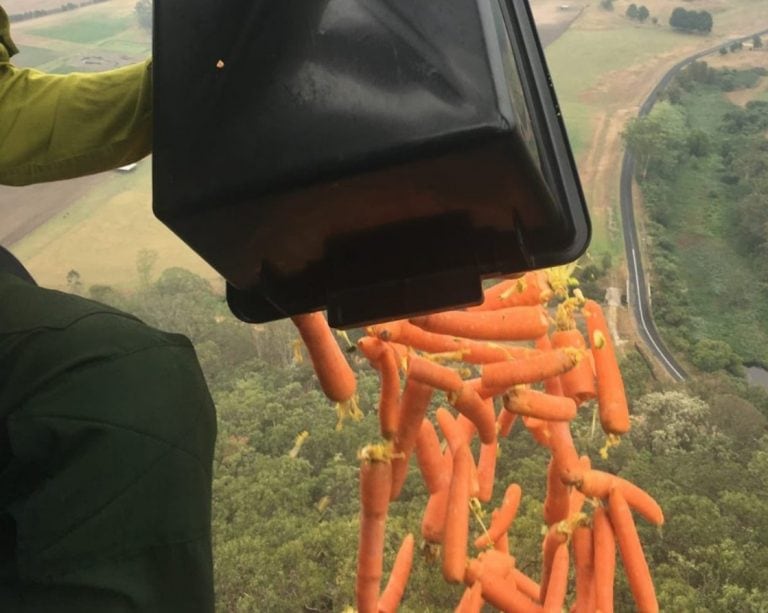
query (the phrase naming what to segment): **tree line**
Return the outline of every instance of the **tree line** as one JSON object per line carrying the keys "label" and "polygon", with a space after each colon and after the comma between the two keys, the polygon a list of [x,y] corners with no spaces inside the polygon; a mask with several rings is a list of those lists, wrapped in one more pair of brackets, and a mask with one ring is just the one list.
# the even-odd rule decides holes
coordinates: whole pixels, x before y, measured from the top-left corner
{"label": "tree line", "polygon": [[9,14],[9,20],[12,22],[19,22],[23,21],[74,10],[78,8],[108,1],[110,0],[85,0],[79,3],[68,2],[57,7],[46,9],[40,9],[30,10],[19,13]]}

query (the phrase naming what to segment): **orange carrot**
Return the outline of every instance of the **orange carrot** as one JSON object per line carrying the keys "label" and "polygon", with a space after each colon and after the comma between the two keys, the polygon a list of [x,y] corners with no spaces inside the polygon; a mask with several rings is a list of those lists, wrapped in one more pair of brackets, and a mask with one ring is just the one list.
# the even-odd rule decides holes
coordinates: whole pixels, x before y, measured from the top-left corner
{"label": "orange carrot", "polygon": [[543,509],[544,518],[546,525],[552,525],[569,517],[569,506],[570,498],[569,487],[561,481],[559,471],[553,456],[549,463],[547,473],[547,485],[546,496]]}
{"label": "orange carrot", "polygon": [[469,312],[465,311],[447,311],[424,316],[411,318],[410,322],[423,329],[434,333],[460,336],[472,339],[496,341],[503,340],[509,341],[534,339],[546,333],[549,323],[546,312],[542,306],[520,306],[490,311]]}
{"label": "orange carrot", "polygon": [[616,489],[620,491],[623,497],[631,507],[651,523],[655,525],[660,525],[664,523],[663,511],[656,501],[646,492],[630,482],[615,475],[597,470],[585,470],[581,476],[574,484],[578,489],[588,497],[607,499],[612,489]]}
{"label": "orange carrot", "polygon": [[381,446],[368,446],[361,451],[360,486],[361,510],[356,589],[357,608],[362,613],[371,612],[376,613],[382,573],[385,529],[389,500],[389,491],[391,487],[392,469],[386,450]]}
{"label": "orange carrot", "polygon": [[[573,517],[579,514],[582,510],[586,497],[584,493],[575,488],[574,487],[570,493],[569,504],[569,512],[568,517]],[[589,457],[585,455],[580,457],[578,462],[580,471],[587,471],[591,469],[591,462]]]}
{"label": "orange carrot", "polygon": [[501,535],[506,534],[516,515],[520,502],[522,494],[520,486],[516,484],[511,484],[507,489],[495,519],[493,519],[487,533],[482,535],[476,539],[474,544],[477,549],[482,549],[487,547],[494,543]]}
{"label": "orange carrot", "polygon": [[577,526],[574,530],[572,536],[572,542],[575,571],[575,584],[576,596],[574,613],[592,613],[595,609],[593,532],[591,527],[583,526]]}
{"label": "orange carrot", "polygon": [[[477,432],[477,430],[473,422],[463,414],[459,413],[456,419],[457,426],[463,434],[464,438],[467,442],[471,442]],[[492,408],[492,401],[491,406]]]}
{"label": "orange carrot", "polygon": [[630,589],[638,609],[639,613],[658,613],[659,609],[651,576],[629,507],[620,490],[614,488],[609,495],[608,511],[625,570]]}
{"label": "orange carrot", "polygon": [[[562,385],[559,376],[553,376],[544,380],[544,389],[546,393],[558,396],[562,396],[563,394]],[[535,346],[539,351],[551,351],[553,347],[549,336],[544,335],[536,340]]]}
{"label": "orange carrot", "polygon": [[481,613],[484,602],[482,598],[482,585],[478,582],[474,582],[471,587],[466,588],[457,608],[455,609],[455,613]]}
{"label": "orange carrot", "polygon": [[569,347],[579,350],[583,357],[572,369],[559,376],[563,395],[572,399],[580,405],[596,397],[595,381],[590,361],[586,359],[587,353],[584,337],[578,329],[560,330],[553,333],[551,338],[552,346],[556,349],[564,349]]}
{"label": "orange carrot", "polygon": [[497,451],[497,440],[496,439],[490,444],[481,444],[479,459],[477,464],[479,487],[478,499],[482,502],[489,502],[492,498],[495,474]]}
{"label": "orange carrot", "polygon": [[379,361],[380,367],[380,387],[379,418],[381,434],[386,439],[392,439],[396,433],[399,419],[400,407],[400,380],[396,352],[392,347],[385,346]]}
{"label": "orange carrot", "polygon": [[516,387],[507,391],[504,397],[504,407],[514,413],[551,421],[569,421],[575,417],[577,408],[575,402],[570,398],[559,396],[554,396],[523,387]]}
{"label": "orange carrot", "polygon": [[593,516],[594,562],[595,597],[596,610],[600,613],[613,613],[614,587],[616,547],[614,533],[607,512],[603,507],[599,505]]}
{"label": "orange carrot", "polygon": [[407,534],[403,541],[397,555],[386,587],[379,598],[378,605],[378,613],[394,613],[396,612],[405,590],[412,566],[414,547],[414,538],[412,534]]}
{"label": "orange carrot", "polygon": [[445,523],[448,504],[449,492],[449,488],[446,487],[429,496],[427,504],[422,519],[421,529],[423,538],[428,542],[435,543],[442,543],[444,536]]}
{"label": "orange carrot", "polygon": [[482,593],[483,597],[490,605],[508,613],[543,613],[544,609],[533,601],[522,592],[516,589],[514,579],[511,574],[504,578],[500,578],[491,574],[483,576],[480,581],[482,588]]}
{"label": "orange carrot", "polygon": [[540,593],[540,585],[534,581],[517,568],[512,570],[512,575],[515,581],[518,590],[534,601],[538,601]]}
{"label": "orange carrot", "polygon": [[458,583],[463,580],[467,557],[467,548],[469,524],[470,474],[473,461],[469,448],[466,444],[462,444],[455,452],[453,460],[454,465],[449,494],[443,542],[443,555],[442,572],[445,580],[451,583]]}
{"label": "orange carrot", "polygon": [[556,422],[551,422],[531,416],[523,415],[523,424],[537,443],[542,446],[546,447],[550,447],[551,441],[550,424]]}
{"label": "orange carrot", "polygon": [[[503,553],[509,554],[509,542],[508,533],[504,532],[494,541],[493,545],[494,549]],[[492,513],[492,523],[494,519],[494,516],[498,517],[499,509],[495,509]]]}
{"label": "orange carrot", "polygon": [[511,431],[517,417],[517,414],[508,411],[502,407],[497,418],[497,436],[502,437],[507,437]]}
{"label": "orange carrot", "polygon": [[549,422],[549,426],[548,430],[550,435],[549,441],[552,454],[557,464],[561,479],[566,478],[579,471],[579,458],[574,445],[570,429],[570,425],[566,422]]}
{"label": "orange carrot", "polygon": [[552,292],[547,288],[541,278],[541,274],[537,271],[526,273],[522,278],[503,280],[484,291],[484,300],[482,304],[468,309],[470,311],[483,311],[515,306],[531,306],[540,304],[547,301],[551,296]]}
{"label": "orange carrot", "polygon": [[460,412],[473,422],[477,430],[482,443],[489,444],[493,442],[496,438],[495,415],[493,409],[492,402],[490,405],[477,394],[470,386],[464,385],[458,393],[449,393],[448,398],[449,402]]}
{"label": "orange carrot", "polygon": [[567,543],[569,529],[565,522],[559,522],[550,526],[543,540],[542,547],[542,570],[539,601],[543,603],[547,603],[547,596],[548,588],[553,569],[553,565],[556,554],[560,546]]}
{"label": "orange carrot", "polygon": [[306,347],[323,392],[331,400],[341,403],[346,402],[353,398],[356,390],[356,381],[355,376],[335,338],[322,312],[318,312],[296,315],[290,318],[297,328]]}
{"label": "orange carrot", "polygon": [[400,414],[394,447],[396,454],[392,461],[392,481],[391,500],[398,498],[407,474],[408,462],[416,442],[421,424],[432,397],[433,388],[407,378],[400,402]]}
{"label": "orange carrot", "polygon": [[515,567],[515,559],[507,553],[491,549],[481,553],[478,557],[482,565],[482,573],[479,578],[482,579],[482,574],[489,573],[501,577],[508,577]]}
{"label": "orange carrot", "polygon": [[406,320],[398,320],[376,325],[368,328],[368,333],[385,341],[396,342],[431,354],[459,354],[463,361],[474,364],[481,364],[517,358],[529,354],[532,350],[528,348],[504,345],[493,342],[479,342],[456,336],[428,332],[412,324]]}
{"label": "orange carrot", "polygon": [[484,386],[480,377],[465,380],[465,384],[475,391],[484,399],[489,399],[502,394],[508,389],[507,387],[489,388]]}
{"label": "orange carrot", "polygon": [[[569,559],[568,547],[566,543],[560,543],[557,547],[552,558],[551,571],[547,583],[546,596],[543,600],[543,609],[549,613],[559,613],[562,609],[565,599],[568,581]],[[542,580],[542,587],[545,585]]]}
{"label": "orange carrot", "polygon": [[380,360],[382,355],[386,349],[386,343],[375,337],[362,337],[357,343],[357,347],[364,356],[368,359],[372,366],[378,370],[380,367]]}
{"label": "orange carrot", "polygon": [[408,376],[413,379],[441,390],[448,392],[456,392],[460,391],[464,383],[459,375],[455,370],[418,356],[411,356],[408,362]]}
{"label": "orange carrot", "polygon": [[609,330],[601,308],[596,302],[588,300],[582,309],[585,316],[592,353],[594,359],[597,382],[598,408],[601,424],[606,433],[618,435],[626,433],[630,427],[629,413],[623,381],[616,357]]}
{"label": "orange carrot", "polygon": [[450,480],[450,474],[444,471],[444,459],[440,449],[439,439],[433,426],[429,419],[424,418],[417,437],[415,449],[418,464],[428,492],[432,494],[447,486]]}
{"label": "orange carrot", "polygon": [[560,349],[554,349],[550,351],[543,351],[526,358],[485,364],[482,369],[482,386],[489,388],[507,388],[520,384],[532,384],[562,374],[574,366],[578,360],[578,354],[574,352]]}
{"label": "orange carrot", "polygon": [[452,453],[455,453],[459,446],[469,443],[464,433],[459,427],[454,417],[449,410],[439,406],[435,413],[438,425],[444,436]]}

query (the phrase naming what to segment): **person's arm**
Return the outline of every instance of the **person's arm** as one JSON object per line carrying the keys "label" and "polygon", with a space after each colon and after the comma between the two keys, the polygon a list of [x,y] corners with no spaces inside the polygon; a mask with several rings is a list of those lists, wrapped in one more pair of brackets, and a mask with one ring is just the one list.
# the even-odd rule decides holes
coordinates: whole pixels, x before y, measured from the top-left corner
{"label": "person's arm", "polygon": [[152,131],[151,61],[99,73],[60,75],[50,75],[29,69],[20,69],[10,64],[10,53],[0,41],[0,185],[22,185],[71,178],[112,169],[138,160],[150,153]]}

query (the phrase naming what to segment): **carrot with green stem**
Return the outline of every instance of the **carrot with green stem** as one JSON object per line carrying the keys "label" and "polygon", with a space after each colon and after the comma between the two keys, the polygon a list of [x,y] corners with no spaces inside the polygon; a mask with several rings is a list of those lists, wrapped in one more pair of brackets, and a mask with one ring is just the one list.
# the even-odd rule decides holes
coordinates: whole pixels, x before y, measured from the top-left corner
{"label": "carrot with green stem", "polygon": [[463,581],[467,557],[468,532],[469,528],[470,476],[473,461],[469,448],[466,444],[462,444],[455,452],[453,458],[453,472],[449,490],[448,505],[445,524],[443,543],[443,556],[442,571],[444,579],[451,583],[459,583]]}
{"label": "carrot with green stem", "polygon": [[560,396],[554,396],[540,392],[521,386],[517,386],[507,391],[504,396],[504,407],[511,412],[526,416],[533,417],[549,421],[569,421],[575,418],[577,409],[576,404],[572,399]]}
{"label": "carrot with green stem", "polygon": [[360,489],[361,509],[356,591],[357,608],[360,613],[377,613],[377,605],[383,568],[383,557],[385,530],[389,501],[389,493],[392,482],[392,469],[388,447],[381,445],[371,445],[362,449],[359,456],[361,462],[360,473]]}
{"label": "carrot with green stem", "polygon": [[416,442],[422,421],[425,415],[433,394],[433,389],[429,386],[408,378],[401,397],[398,426],[394,441],[394,452],[392,463],[393,468],[391,496],[392,501],[398,497],[406,477],[409,459]]}
{"label": "carrot with green stem", "polygon": [[451,358],[474,364],[482,364],[522,357],[534,352],[529,348],[505,345],[494,342],[480,342],[456,336],[432,333],[412,324],[406,320],[397,320],[375,325],[367,328],[368,334],[382,340],[399,344],[431,354]]}
{"label": "carrot with green stem", "polygon": [[398,552],[386,587],[382,593],[378,601],[378,613],[395,613],[399,605],[404,593],[412,567],[414,548],[414,538],[412,534],[407,534],[402,543]]}
{"label": "carrot with green stem", "polygon": [[644,613],[658,613],[659,609],[650,572],[630,509],[620,490],[615,488],[609,494],[608,512],[625,570],[630,589],[639,612]]}
{"label": "carrot with green stem", "polygon": [[521,384],[531,384],[558,376],[575,366],[581,358],[581,354],[577,351],[566,349],[552,349],[554,350],[540,352],[526,358],[490,363],[483,365],[481,378],[483,386],[490,389],[510,387]]}
{"label": "carrot with green stem", "polygon": [[316,375],[323,391],[328,398],[338,404],[339,424],[346,415],[350,416],[354,419],[360,419],[362,415],[355,400],[356,386],[356,380],[355,375],[337,342],[322,312],[318,312],[296,315],[291,317],[307,349]]}
{"label": "carrot with green stem", "polygon": [[614,533],[607,512],[603,506],[598,506],[593,514],[594,566],[595,600],[595,605],[597,613],[613,613],[614,587],[616,560],[616,545]]}
{"label": "carrot with green stem", "polygon": [[586,358],[588,351],[584,337],[578,329],[556,330],[551,337],[552,348],[559,349],[573,348],[583,353],[585,359],[580,360],[573,368],[563,373],[559,378],[562,389],[562,395],[571,398],[580,405],[596,397],[596,385],[590,361]]}
{"label": "carrot with green stem", "polygon": [[[569,503],[569,510],[568,517],[572,517],[576,516],[582,512],[583,506],[586,500],[586,496],[583,492],[576,488],[572,488],[570,492]],[[585,455],[579,458],[578,462],[579,470],[582,471],[587,471],[591,469],[591,459]]]}
{"label": "carrot with green stem", "polygon": [[434,333],[458,336],[476,340],[503,341],[532,340],[546,333],[549,323],[545,309],[540,306],[519,306],[490,311],[447,311],[424,316],[411,318],[410,322],[423,329]]}
{"label": "carrot with green stem", "polygon": [[592,354],[594,361],[597,384],[598,409],[602,428],[607,434],[620,435],[625,433],[630,429],[629,411],[623,381],[607,324],[600,305],[591,300],[587,300],[582,310],[586,321]]}
{"label": "carrot with green stem", "polygon": [[597,470],[582,470],[581,474],[572,479],[572,484],[587,497],[594,498],[607,499],[613,489],[620,491],[624,500],[636,511],[652,524],[660,526],[664,523],[663,511],[656,501],[646,492],[637,486],[622,478],[612,474]]}
{"label": "carrot with green stem", "polygon": [[522,491],[518,484],[510,484],[507,489],[501,504],[498,509],[498,513],[495,518],[492,515],[492,520],[487,532],[478,537],[475,541],[474,544],[477,549],[483,549],[493,545],[498,538],[507,533],[516,516],[521,501]]}
{"label": "carrot with green stem", "polygon": [[484,291],[484,300],[482,304],[466,310],[470,311],[478,311],[495,310],[508,307],[519,306],[533,306],[544,303],[550,299],[553,294],[539,272],[528,272],[521,278],[503,280]]}
{"label": "carrot with green stem", "polygon": [[552,573],[555,556],[560,546],[566,545],[573,529],[570,521],[562,521],[549,527],[542,543],[542,572],[541,576],[539,601],[543,603],[547,603],[547,594]]}

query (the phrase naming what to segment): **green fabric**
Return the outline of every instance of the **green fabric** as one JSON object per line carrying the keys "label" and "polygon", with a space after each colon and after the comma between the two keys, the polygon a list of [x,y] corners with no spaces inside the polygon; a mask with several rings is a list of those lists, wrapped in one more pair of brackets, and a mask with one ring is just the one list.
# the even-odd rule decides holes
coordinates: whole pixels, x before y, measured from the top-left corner
{"label": "green fabric", "polygon": [[190,342],[182,336],[160,332],[123,313],[82,298],[33,286],[8,274],[0,273],[0,532],[0,611],[103,613],[112,611],[205,612],[213,610],[210,510],[213,449],[216,429],[214,407]]}
{"label": "green fabric", "polygon": [[30,69],[20,69],[10,64],[10,57],[15,49],[11,40],[6,16],[3,11],[0,15],[0,132],[0,185],[22,185],[71,178],[108,170],[137,161],[150,153],[152,140],[151,60],[122,68],[96,73],[75,73],[67,75],[51,75]]}
{"label": "green fabric", "polygon": [[[5,47],[6,51],[6,54],[11,56],[19,52],[18,51],[11,38],[10,33],[10,24],[9,19],[4,9],[0,5],[0,45]],[[3,51],[0,49],[0,58],[2,58]]]}

